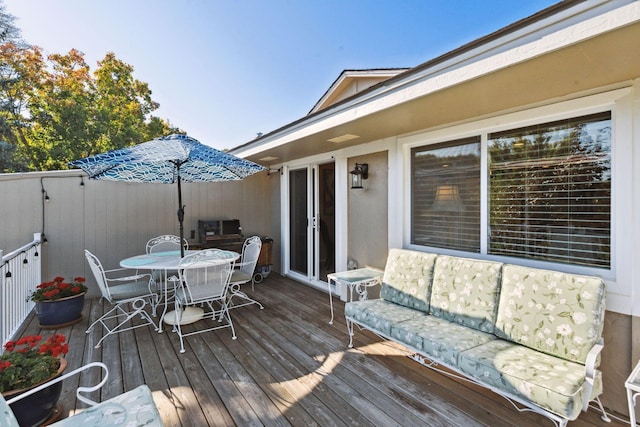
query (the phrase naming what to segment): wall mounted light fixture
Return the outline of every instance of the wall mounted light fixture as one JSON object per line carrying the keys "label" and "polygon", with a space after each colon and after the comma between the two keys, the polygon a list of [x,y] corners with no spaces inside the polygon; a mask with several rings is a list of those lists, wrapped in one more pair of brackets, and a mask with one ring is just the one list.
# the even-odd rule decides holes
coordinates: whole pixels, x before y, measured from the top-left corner
{"label": "wall mounted light fixture", "polygon": [[368,163],[361,163],[363,164],[356,163],[354,169],[350,172],[351,176],[351,189],[359,189],[363,188],[362,184],[362,180],[368,179]]}

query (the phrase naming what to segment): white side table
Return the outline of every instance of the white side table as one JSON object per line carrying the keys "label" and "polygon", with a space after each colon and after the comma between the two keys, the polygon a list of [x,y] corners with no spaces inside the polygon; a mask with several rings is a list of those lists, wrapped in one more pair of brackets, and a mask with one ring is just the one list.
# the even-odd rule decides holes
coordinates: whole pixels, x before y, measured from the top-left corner
{"label": "white side table", "polygon": [[627,397],[629,408],[630,424],[632,427],[636,427],[635,407],[635,403],[636,399],[640,393],[640,360],[634,369],[631,373],[628,378],[625,382],[625,387],[627,390]]}
{"label": "white side table", "polygon": [[329,324],[333,324],[334,314],[333,309],[331,289],[331,283],[349,285],[349,292],[348,299],[353,301],[354,288],[360,300],[367,300],[367,289],[370,287],[381,283],[383,274],[383,271],[368,267],[341,272],[328,274],[327,279],[329,294],[331,314],[331,318]]}

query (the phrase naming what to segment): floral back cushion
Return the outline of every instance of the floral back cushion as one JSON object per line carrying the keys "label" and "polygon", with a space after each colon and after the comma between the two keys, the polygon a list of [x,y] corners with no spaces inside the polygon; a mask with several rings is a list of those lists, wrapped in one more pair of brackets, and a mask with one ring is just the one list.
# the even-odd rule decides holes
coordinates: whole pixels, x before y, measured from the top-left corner
{"label": "floral back cushion", "polygon": [[497,262],[485,261],[439,255],[435,264],[430,306],[431,314],[444,319],[484,332],[493,333],[494,329],[499,290],[500,276],[502,264]]}
{"label": "floral back cushion", "polygon": [[385,268],[380,295],[384,299],[408,307],[426,312],[429,310],[430,289],[434,263],[437,255],[410,250],[394,248],[390,250]]}
{"label": "floral back cushion", "polygon": [[602,278],[578,275],[511,265],[504,265],[503,270],[502,285],[496,324],[496,334],[502,337],[534,349],[569,360],[584,364],[589,351],[602,335],[605,306],[605,285]]}

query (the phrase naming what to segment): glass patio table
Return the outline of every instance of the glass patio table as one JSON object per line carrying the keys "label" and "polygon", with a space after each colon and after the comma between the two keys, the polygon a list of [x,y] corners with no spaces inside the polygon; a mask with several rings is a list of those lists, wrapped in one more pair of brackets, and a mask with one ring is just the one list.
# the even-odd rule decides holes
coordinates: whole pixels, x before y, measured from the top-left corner
{"label": "glass patio table", "polygon": [[347,285],[349,289],[348,299],[353,301],[354,289],[359,296],[359,300],[366,300],[369,287],[380,284],[384,271],[369,267],[362,268],[329,274],[327,276],[331,314],[331,318],[329,324],[333,324],[334,316],[331,289],[331,283]]}
{"label": "glass patio table", "polygon": [[[124,259],[120,261],[120,266],[126,268],[142,270],[153,270],[162,271],[164,275],[164,307],[162,315],[159,322],[159,332],[162,332],[162,327],[164,319],[172,313],[167,311],[170,290],[168,284],[168,275],[169,271],[177,271],[181,260],[180,251],[175,251],[157,252],[149,254],[138,255]],[[232,251],[225,251],[233,255],[234,261],[241,257],[239,253]],[[185,256],[200,251],[192,250],[185,251]],[[192,314],[190,317],[191,321],[198,318]],[[175,291],[176,282],[174,281],[174,287],[171,291]]]}

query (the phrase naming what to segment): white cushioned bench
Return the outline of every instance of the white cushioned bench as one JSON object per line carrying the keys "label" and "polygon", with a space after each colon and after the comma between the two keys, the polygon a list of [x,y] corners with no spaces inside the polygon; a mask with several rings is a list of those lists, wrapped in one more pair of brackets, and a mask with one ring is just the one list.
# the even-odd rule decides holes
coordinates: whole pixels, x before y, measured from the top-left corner
{"label": "white cushioned bench", "polygon": [[600,359],[605,302],[605,282],[598,278],[486,261],[392,248],[387,260],[379,299],[349,302],[344,306],[351,348],[355,324],[383,337],[401,343],[413,352],[414,359],[432,368],[443,365],[470,381],[490,389],[519,405],[515,407],[540,413],[562,426],[574,419],[595,399],[603,414],[603,419],[609,420],[599,400],[602,389],[602,374],[597,369]]}

